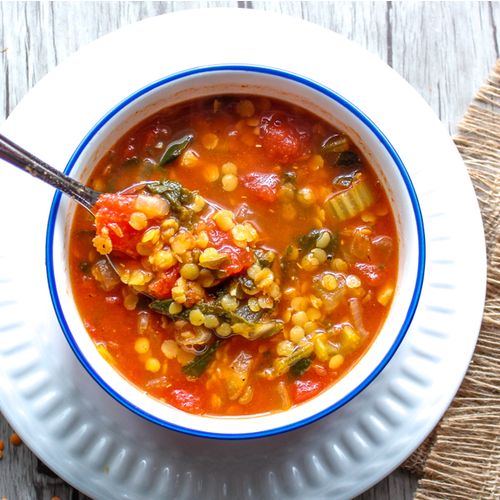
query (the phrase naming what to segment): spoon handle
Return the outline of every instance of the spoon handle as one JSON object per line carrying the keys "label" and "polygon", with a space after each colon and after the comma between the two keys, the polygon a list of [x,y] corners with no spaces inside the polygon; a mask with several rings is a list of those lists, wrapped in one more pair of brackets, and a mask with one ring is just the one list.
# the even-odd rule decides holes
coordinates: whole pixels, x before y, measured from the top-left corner
{"label": "spoon handle", "polygon": [[5,137],[0,133],[0,158],[30,174],[34,177],[42,180],[58,190],[69,196],[84,207],[91,212],[100,194],[96,191],[87,187],[45,163]]}

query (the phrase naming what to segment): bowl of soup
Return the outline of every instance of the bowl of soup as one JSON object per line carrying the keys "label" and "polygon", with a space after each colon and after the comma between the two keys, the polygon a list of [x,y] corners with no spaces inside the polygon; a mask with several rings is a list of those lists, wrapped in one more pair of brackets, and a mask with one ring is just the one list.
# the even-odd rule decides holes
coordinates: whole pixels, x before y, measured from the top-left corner
{"label": "bowl of soup", "polygon": [[424,272],[425,254],[423,223],[416,194],[402,161],[386,136],[356,105],[320,83],[277,69],[248,66],[219,66],[194,69],[168,76],[134,93],[107,113],[84,138],[67,165],[66,172],[102,194],[91,214],[58,193],[53,202],[47,236],[47,266],[51,296],[63,331],[76,356],[99,385],[126,408],[159,425],[198,436],[235,439],[270,435],[299,427],[331,413],[355,397],[384,369],[406,334],[418,304]]}

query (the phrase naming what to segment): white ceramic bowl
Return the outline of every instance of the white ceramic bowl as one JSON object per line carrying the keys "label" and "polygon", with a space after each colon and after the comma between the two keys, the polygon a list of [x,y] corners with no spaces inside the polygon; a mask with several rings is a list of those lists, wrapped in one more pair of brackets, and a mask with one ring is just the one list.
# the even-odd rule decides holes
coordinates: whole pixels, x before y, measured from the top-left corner
{"label": "white ceramic bowl", "polygon": [[83,140],[66,166],[66,173],[85,183],[97,163],[106,152],[127,130],[163,108],[198,97],[234,93],[257,94],[284,100],[305,108],[348,134],[368,159],[384,185],[394,212],[399,236],[399,273],[395,296],[386,322],[370,349],[350,372],[327,391],[311,400],[288,411],[267,416],[228,418],[196,416],[165,405],[146,395],[127,381],[109,365],[97,351],[84,327],[74,302],[68,271],[68,241],[75,204],[59,193],[55,196],[49,220],[47,238],[47,266],[50,291],[58,319],[70,345],[82,364],[101,387],[130,410],[159,425],[198,436],[232,439],[265,436],[297,428],[331,413],[360,393],[385,367],[402,341],[410,325],[419,299],[424,275],[425,247],[424,229],[418,201],[409,177],[390,141],[364,113],[332,90],[300,76],[269,68],[230,65],[194,69],[169,76],[138,91],[119,104],[101,119]]}

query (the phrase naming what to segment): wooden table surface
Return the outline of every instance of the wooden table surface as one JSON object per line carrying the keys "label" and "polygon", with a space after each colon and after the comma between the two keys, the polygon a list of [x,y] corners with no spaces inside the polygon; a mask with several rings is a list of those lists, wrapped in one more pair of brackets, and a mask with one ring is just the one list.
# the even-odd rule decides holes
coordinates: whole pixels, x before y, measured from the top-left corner
{"label": "wooden table surface", "polygon": [[[352,40],[378,56],[407,80],[432,108],[452,135],[457,132],[457,126],[477,91],[499,57],[500,2],[276,2],[128,2],[0,2],[0,126],[19,102],[40,79],[70,55],[92,41],[112,31],[140,20],[174,11],[204,7],[229,7],[268,10],[304,19],[332,30]],[[56,476],[23,445],[13,446],[8,442],[13,430],[0,413],[0,440],[5,442],[0,468],[0,498],[11,500],[48,500],[58,496],[61,500],[82,500],[87,498]],[[411,500],[417,486],[417,479],[403,469],[398,469],[356,499],[397,500]]]}

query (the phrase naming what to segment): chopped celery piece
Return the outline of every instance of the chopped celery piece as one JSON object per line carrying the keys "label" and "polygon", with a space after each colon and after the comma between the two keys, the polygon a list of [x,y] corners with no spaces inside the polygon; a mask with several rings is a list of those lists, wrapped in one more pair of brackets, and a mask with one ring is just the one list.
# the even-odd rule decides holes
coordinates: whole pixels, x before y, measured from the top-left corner
{"label": "chopped celery piece", "polygon": [[338,353],[344,356],[355,351],[359,347],[361,339],[354,329],[350,324],[344,324],[338,340],[340,344],[340,348]]}
{"label": "chopped celery piece", "polygon": [[354,180],[350,188],[332,196],[325,203],[325,211],[333,218],[339,221],[347,220],[359,214],[375,202],[375,197],[365,179],[361,177],[359,180]]}
{"label": "chopped celery piece", "polygon": [[344,152],[349,150],[350,146],[348,137],[344,135],[337,135],[331,137],[324,142],[319,151],[320,154],[328,154],[339,153]]}
{"label": "chopped celery piece", "polygon": [[316,354],[320,360],[320,361],[325,362],[326,362],[330,359],[331,355],[331,349],[328,343],[328,341],[321,338],[317,338],[315,341],[315,350]]}

